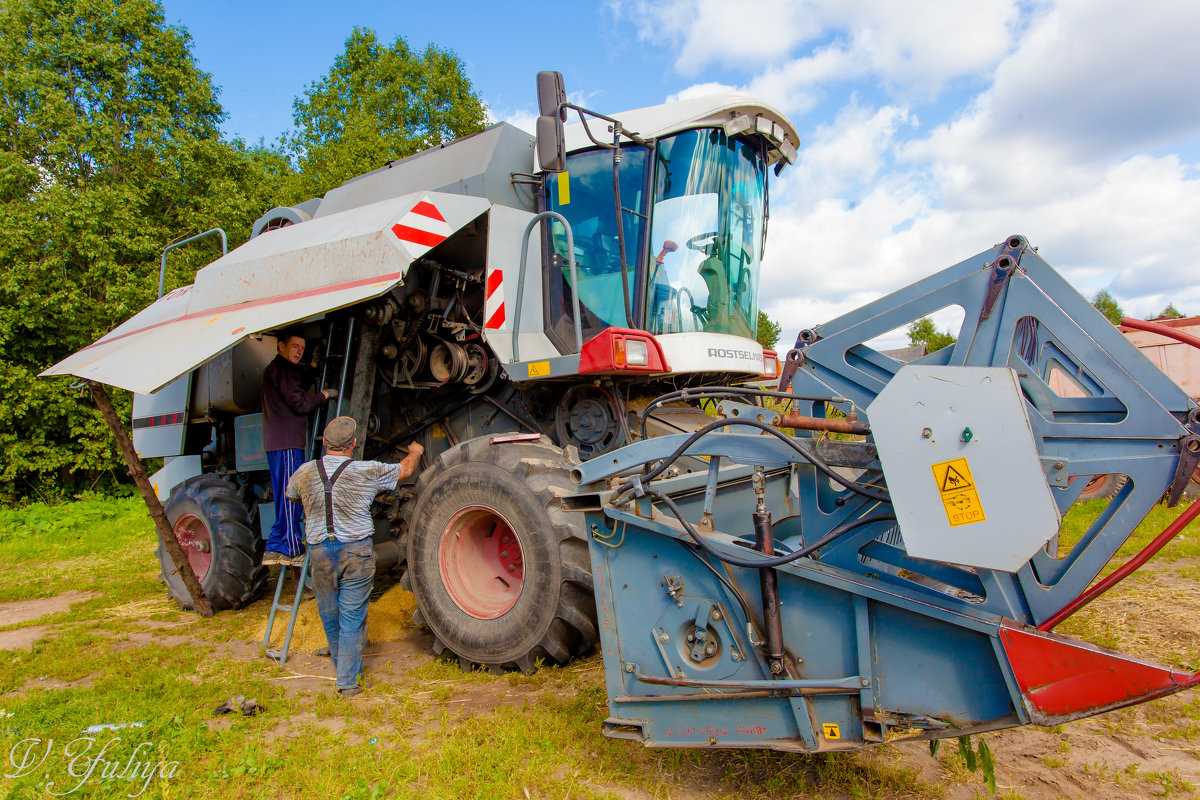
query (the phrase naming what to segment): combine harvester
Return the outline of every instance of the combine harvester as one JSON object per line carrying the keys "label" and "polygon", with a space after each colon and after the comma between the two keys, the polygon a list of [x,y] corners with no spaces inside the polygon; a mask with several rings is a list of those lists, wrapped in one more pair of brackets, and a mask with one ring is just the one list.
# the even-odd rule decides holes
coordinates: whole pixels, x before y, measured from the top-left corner
{"label": "combine harvester", "polygon": [[[397,444],[423,436],[433,460],[416,483],[378,506],[377,552],[399,563],[441,650],[469,665],[531,670],[537,658],[561,663],[601,642],[610,706],[604,733],[656,746],[759,747],[803,751],[849,749],[905,738],[953,737],[1022,724],[1053,724],[1160,697],[1194,685],[1200,678],[1052,633],[1054,626],[1144,562],[1200,511],[1194,505],[1135,559],[1091,585],[1155,502],[1176,503],[1200,460],[1200,408],[1049,267],[1021,235],[802,335],[787,355],[776,392],[732,385],[770,371],[775,358],[753,342],[766,214],[766,171],[795,159],[793,125],[765,104],[736,94],[643,110],[562,129],[568,105],[558,75],[542,72],[537,140],[504,125],[378,170],[295,209],[276,209],[258,222],[255,237],[87,349],[49,370],[139,390],[134,422],[143,456],[169,456],[157,479],[177,534],[224,606],[248,602],[263,571],[254,560],[269,513],[254,403],[259,372],[275,348],[267,332],[304,323],[325,354],[324,378],[368,430],[367,457],[398,459]],[[951,305],[965,312],[957,344],[904,366],[867,345],[872,339]],[[1059,551],[1059,523],[1090,477],[1108,472],[1129,478],[1077,544]],[[716,402],[720,420],[697,411],[701,399]],[[245,542],[237,558],[221,557],[227,542]]]}

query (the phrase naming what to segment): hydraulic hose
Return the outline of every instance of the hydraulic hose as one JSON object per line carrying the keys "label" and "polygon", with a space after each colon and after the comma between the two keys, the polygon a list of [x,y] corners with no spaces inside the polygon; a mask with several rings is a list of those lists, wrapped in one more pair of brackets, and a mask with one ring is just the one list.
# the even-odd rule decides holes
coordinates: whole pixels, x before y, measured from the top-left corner
{"label": "hydraulic hose", "polygon": [[[890,495],[883,491],[876,491],[848,479],[837,473],[820,457],[803,449],[790,437],[773,427],[757,420],[745,419],[719,419],[695,431],[669,456],[656,467],[638,478],[638,483],[647,482],[659,476],[693,444],[701,438],[716,429],[738,425],[749,426],[765,432],[781,440],[830,479],[847,489],[870,499],[890,504]],[[626,480],[617,487],[622,492],[629,491],[635,487],[634,480]]]}
{"label": "hydraulic hose", "polygon": [[732,398],[743,397],[770,397],[793,401],[827,402],[832,403],[847,402],[845,398],[830,396],[818,396],[796,395],[786,392],[739,387],[706,386],[672,391],[659,396],[650,401],[640,414],[640,428],[641,438],[646,439],[646,422],[653,410],[667,403],[682,400],[713,398],[723,396]]}
{"label": "hydraulic hose", "polygon": [[785,555],[773,558],[742,559],[732,556],[719,553],[697,532],[670,497],[655,489],[647,489],[646,494],[660,501],[680,522],[690,537],[706,552],[719,560],[734,566],[755,569],[775,567],[790,563],[809,555],[844,535],[865,525],[885,521],[896,520],[892,513],[883,513],[866,516],[841,525],[811,544]]}

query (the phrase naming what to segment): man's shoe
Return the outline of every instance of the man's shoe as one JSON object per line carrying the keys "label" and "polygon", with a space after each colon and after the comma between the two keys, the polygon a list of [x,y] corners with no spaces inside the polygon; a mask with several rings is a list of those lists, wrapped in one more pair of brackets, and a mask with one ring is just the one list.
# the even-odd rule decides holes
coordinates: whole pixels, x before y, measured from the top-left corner
{"label": "man's shoe", "polygon": [[363,692],[363,688],[360,686],[353,686],[355,687],[344,688],[338,690],[340,697],[346,698],[354,696]]}
{"label": "man's shoe", "polygon": [[285,564],[285,560],[290,558],[279,552],[273,551],[268,551],[264,553],[262,561],[263,566],[281,565]]}

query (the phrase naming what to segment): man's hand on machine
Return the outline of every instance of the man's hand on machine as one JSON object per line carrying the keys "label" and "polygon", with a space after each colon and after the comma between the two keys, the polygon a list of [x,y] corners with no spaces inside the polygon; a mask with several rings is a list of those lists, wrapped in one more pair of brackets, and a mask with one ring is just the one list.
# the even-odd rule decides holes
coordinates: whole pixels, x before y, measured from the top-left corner
{"label": "man's hand on machine", "polygon": [[338,390],[335,388],[321,390],[327,399],[335,399],[338,395]]}
{"label": "man's hand on machine", "polygon": [[411,476],[416,470],[420,462],[421,455],[425,452],[423,446],[414,441],[409,444],[407,449],[407,453],[400,462],[401,466],[401,472],[399,480],[403,480]]}

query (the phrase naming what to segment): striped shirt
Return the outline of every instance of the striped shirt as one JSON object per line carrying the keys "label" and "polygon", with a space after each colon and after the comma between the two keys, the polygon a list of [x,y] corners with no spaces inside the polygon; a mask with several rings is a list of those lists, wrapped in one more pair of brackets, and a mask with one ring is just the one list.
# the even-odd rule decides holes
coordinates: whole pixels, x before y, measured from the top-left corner
{"label": "striped shirt", "polygon": [[[370,513],[371,504],[377,493],[395,489],[401,473],[401,463],[389,464],[372,461],[354,461],[346,468],[333,484],[333,511],[335,538],[344,543],[370,538],[374,532],[374,523]],[[286,488],[287,499],[301,501],[305,512],[306,542],[311,546],[327,540],[324,487],[315,461],[309,461],[300,466],[290,480]],[[326,455],[322,458],[326,472],[330,478],[347,457]]]}

